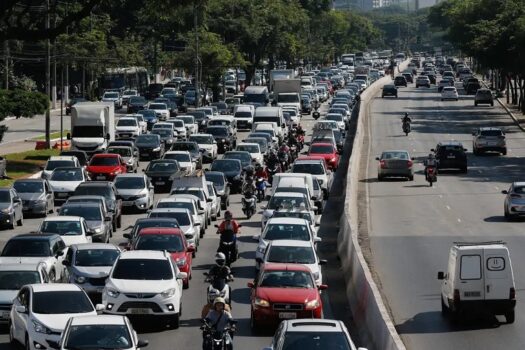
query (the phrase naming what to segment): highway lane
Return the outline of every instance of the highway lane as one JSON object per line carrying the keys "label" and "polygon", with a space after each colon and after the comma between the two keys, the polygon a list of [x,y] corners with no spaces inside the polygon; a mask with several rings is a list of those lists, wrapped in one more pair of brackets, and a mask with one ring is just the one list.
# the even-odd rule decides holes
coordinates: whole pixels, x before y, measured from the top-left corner
{"label": "highway lane", "polygon": [[[411,83],[408,88],[400,88],[398,99],[376,98],[371,102],[367,127],[370,137],[362,157],[361,186],[369,203],[367,211],[365,200],[361,201],[360,216],[364,218],[363,227],[368,227],[374,270],[377,274],[383,294],[391,310],[396,327],[408,349],[472,349],[523,348],[525,335],[521,330],[525,317],[525,306],[519,299],[525,287],[525,240],[523,236],[523,222],[506,222],[503,216],[503,189],[507,189],[510,182],[521,179],[525,164],[525,136],[500,107],[475,107],[471,96],[460,96],[460,101],[441,101],[436,89],[416,88]],[[436,279],[438,271],[445,270],[450,246],[456,241],[475,241],[504,240],[510,249],[518,293],[517,318],[514,324],[506,325],[503,318],[484,317],[453,326],[440,315],[440,282]],[[377,157],[385,149],[407,149],[416,160],[422,160],[440,140],[460,140],[468,151],[468,174],[440,173],[435,187],[430,188],[424,179],[422,164],[415,164],[415,181],[393,180],[377,182]],[[473,156],[471,130],[481,126],[496,126],[504,128],[507,133],[508,156]],[[401,131],[401,116],[407,111],[413,120],[411,133],[407,138]]]}
{"label": "highway lane", "polygon": [[[215,229],[212,224],[207,230],[205,235],[201,241],[197,256],[193,261],[193,278],[190,283],[190,288],[183,291],[183,308],[180,329],[174,330],[141,323],[134,323],[141,337],[150,341],[149,349],[167,350],[184,348],[189,349],[201,349],[200,311],[206,300],[206,286],[202,273],[208,270],[213,263],[213,258],[219,241]],[[243,225],[239,245],[241,259],[234,263],[232,269],[235,279],[232,285],[233,315],[239,321],[238,332],[235,337],[234,341],[236,349],[260,349],[269,344],[273,335],[273,329],[254,334],[249,327],[250,310],[248,282],[252,281],[255,274],[254,261],[254,254],[257,244],[251,237],[260,232],[260,211],[248,221],[242,214],[240,201],[241,195],[232,195],[230,202],[230,208],[233,212],[235,218]],[[337,257],[330,255],[335,250],[331,244],[335,240],[336,234],[333,223],[339,220],[332,214],[341,209],[342,201],[336,201],[337,196],[333,196],[335,201],[327,204],[331,214],[326,215],[320,228],[319,235],[326,239],[326,245],[321,244],[320,249],[322,258],[329,258],[329,264],[324,266],[325,283],[327,279],[330,286],[323,298],[325,302],[325,317],[331,317],[346,320],[348,328],[352,330],[350,313],[344,295],[344,283],[339,272]],[[4,245],[8,238],[19,233],[26,233],[36,230],[42,219],[25,219],[23,227],[16,227],[14,231],[0,231],[0,248]],[[124,213],[122,228],[117,230],[112,239],[113,243],[120,244],[126,241],[123,237],[127,227],[133,225],[137,218],[146,217],[146,214],[134,213]],[[0,337],[0,350],[13,349],[8,343],[7,329],[3,328]],[[307,130],[311,130],[315,121],[309,116],[303,116],[302,124]],[[156,200],[166,197],[168,194],[155,194]],[[246,132],[239,132],[240,139],[246,136]],[[141,170],[147,166],[147,162],[141,162]],[[326,111],[326,106],[322,106],[322,111]]]}

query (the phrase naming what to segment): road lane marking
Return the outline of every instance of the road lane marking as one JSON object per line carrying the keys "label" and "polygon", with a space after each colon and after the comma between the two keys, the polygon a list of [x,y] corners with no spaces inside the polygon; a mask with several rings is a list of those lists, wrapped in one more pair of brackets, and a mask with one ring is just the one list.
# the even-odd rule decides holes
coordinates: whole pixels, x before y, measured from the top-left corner
{"label": "road lane marking", "polygon": [[456,220],[460,223],[461,223],[461,219],[459,218]]}
{"label": "road lane marking", "polygon": [[449,210],[451,210],[451,207],[447,205],[446,204],[446,208]]}

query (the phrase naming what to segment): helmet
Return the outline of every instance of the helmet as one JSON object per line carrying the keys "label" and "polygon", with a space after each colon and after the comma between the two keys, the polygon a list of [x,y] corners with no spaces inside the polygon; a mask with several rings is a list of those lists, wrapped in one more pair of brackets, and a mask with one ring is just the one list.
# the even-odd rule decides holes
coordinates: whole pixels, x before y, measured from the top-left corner
{"label": "helmet", "polygon": [[226,303],[225,299],[221,297],[217,297],[213,302],[213,305],[215,308],[216,304],[222,303],[225,307]]}
{"label": "helmet", "polygon": [[224,219],[227,220],[232,220],[233,218],[233,214],[232,216],[231,210],[230,212],[229,210],[225,212],[224,215]]}
{"label": "helmet", "polygon": [[261,168],[261,164],[257,163],[255,165],[255,169],[258,170],[262,169]]}
{"label": "helmet", "polygon": [[217,264],[218,265],[223,266],[225,264],[226,258],[226,256],[222,253],[220,252],[215,255],[215,261]]}
{"label": "helmet", "polygon": [[408,116],[408,113],[406,111],[405,113],[405,118],[409,117]]}

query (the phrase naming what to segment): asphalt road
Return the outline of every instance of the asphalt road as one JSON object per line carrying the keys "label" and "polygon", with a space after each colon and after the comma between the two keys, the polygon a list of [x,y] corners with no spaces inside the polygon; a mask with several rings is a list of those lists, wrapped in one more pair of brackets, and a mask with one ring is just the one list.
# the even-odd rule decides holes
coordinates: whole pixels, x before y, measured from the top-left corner
{"label": "asphalt road", "polygon": [[[201,309],[206,301],[206,284],[202,273],[211,268],[219,240],[213,225],[207,228],[205,236],[201,239],[197,256],[193,261],[193,278],[190,282],[190,288],[183,291],[183,308],[180,328],[176,330],[156,327],[149,324],[134,324],[141,337],[150,341],[149,350],[201,349],[200,315]],[[260,233],[260,211],[248,221],[241,212],[240,195],[232,195],[230,201],[230,207],[235,217],[243,226],[239,241],[240,259],[233,264],[232,269],[235,280],[232,284],[233,316],[239,321],[234,343],[236,349],[260,349],[270,344],[275,329],[269,329],[256,334],[252,333],[249,325],[250,313],[250,291],[246,284],[255,278],[254,262],[256,243],[251,237]],[[319,235],[324,241],[319,245],[320,257],[328,259],[328,264],[323,266],[324,282],[329,284],[329,288],[323,295],[325,317],[343,319],[350,330],[354,329],[344,294],[345,287],[335,252],[335,244],[337,229],[338,216],[342,209],[343,202],[339,196],[335,195],[325,206],[326,213],[322,219]],[[16,227],[14,231],[0,231],[0,249],[11,236],[36,230],[42,219],[25,219],[23,227]],[[126,242],[123,236],[127,227],[133,225],[136,219],[147,216],[146,214],[124,213],[122,227],[113,235],[112,242],[118,244]],[[12,349],[8,342],[7,330],[4,326],[0,333],[0,350]],[[333,189],[334,193],[345,193],[341,189],[344,170],[338,170],[336,184]],[[304,116],[301,123],[307,130],[311,130],[315,121],[309,116]],[[168,196],[167,194],[155,194],[155,200]],[[246,136],[246,132],[239,132],[237,136],[241,139]],[[147,162],[141,162],[141,168],[146,168]],[[327,109],[323,104],[321,112]]]}
{"label": "asphalt road", "polygon": [[[368,212],[362,200],[361,214],[366,213],[374,269],[380,281],[380,286],[393,315],[394,323],[408,349],[523,349],[525,342],[525,334],[522,330],[525,319],[525,305],[520,299],[525,287],[525,239],[523,235],[524,222],[506,222],[503,216],[503,197],[501,193],[512,181],[521,180],[525,169],[525,136],[496,102],[496,107],[474,107],[473,96],[460,96],[460,101],[441,101],[436,88],[415,88],[413,83],[407,88],[400,88],[398,99],[376,97],[371,103],[368,129],[370,133],[369,152],[362,157],[361,190],[366,190],[369,207]],[[440,283],[437,279],[437,272],[446,270],[448,251],[454,241],[502,240],[507,241],[513,264],[518,298],[515,324],[507,325],[504,318],[488,316],[466,321],[454,326],[440,315]],[[421,162],[415,165],[415,181],[391,180],[377,183],[377,157],[385,149],[406,149],[415,159],[422,160],[440,140],[460,140],[468,151],[468,174],[440,172],[437,183],[431,189],[425,181]],[[496,126],[506,129],[508,156],[473,156],[471,130],[482,126]],[[412,132],[406,137],[401,130],[401,116],[407,111],[412,119]]]}

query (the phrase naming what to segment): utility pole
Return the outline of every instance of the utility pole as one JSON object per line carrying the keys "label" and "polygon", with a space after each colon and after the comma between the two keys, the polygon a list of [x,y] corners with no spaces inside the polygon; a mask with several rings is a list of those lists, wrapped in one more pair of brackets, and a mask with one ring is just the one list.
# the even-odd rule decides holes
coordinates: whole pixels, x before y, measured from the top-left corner
{"label": "utility pole", "polygon": [[198,0],[195,0],[194,5],[193,11],[194,13],[194,21],[195,43],[195,68],[196,102],[196,107],[200,107],[200,92],[199,69],[199,44],[198,27],[198,23],[197,4]]}
{"label": "utility pole", "polygon": [[[62,97],[62,101],[63,99],[65,104],[69,102],[69,58],[66,58],[67,61],[65,69],[65,85],[63,88]],[[67,18],[68,14],[68,9],[69,1],[67,1],[66,4],[66,11],[65,15]],[[67,26],[66,29],[66,35],[70,34],[69,33],[69,26]]]}
{"label": "utility pole", "polygon": [[[46,49],[45,70],[46,68],[45,75],[45,90],[48,100],[50,96],[50,52],[50,42],[49,37],[46,41]],[[50,149],[50,108],[46,109],[45,122],[45,136],[46,148]],[[48,31],[50,27],[50,0],[46,0],[46,14],[45,27]]]}
{"label": "utility pole", "polygon": [[4,87],[7,91],[9,88],[9,47],[8,40],[5,40],[4,43],[4,50],[5,62],[4,66],[5,72],[5,87]]}
{"label": "utility pole", "polygon": [[[53,39],[53,74],[52,95],[52,109],[56,109],[57,95],[57,68],[56,47],[56,39],[57,38]],[[57,1],[59,0],[55,0],[54,13],[53,27],[56,27],[57,21],[57,15],[56,11]]]}

